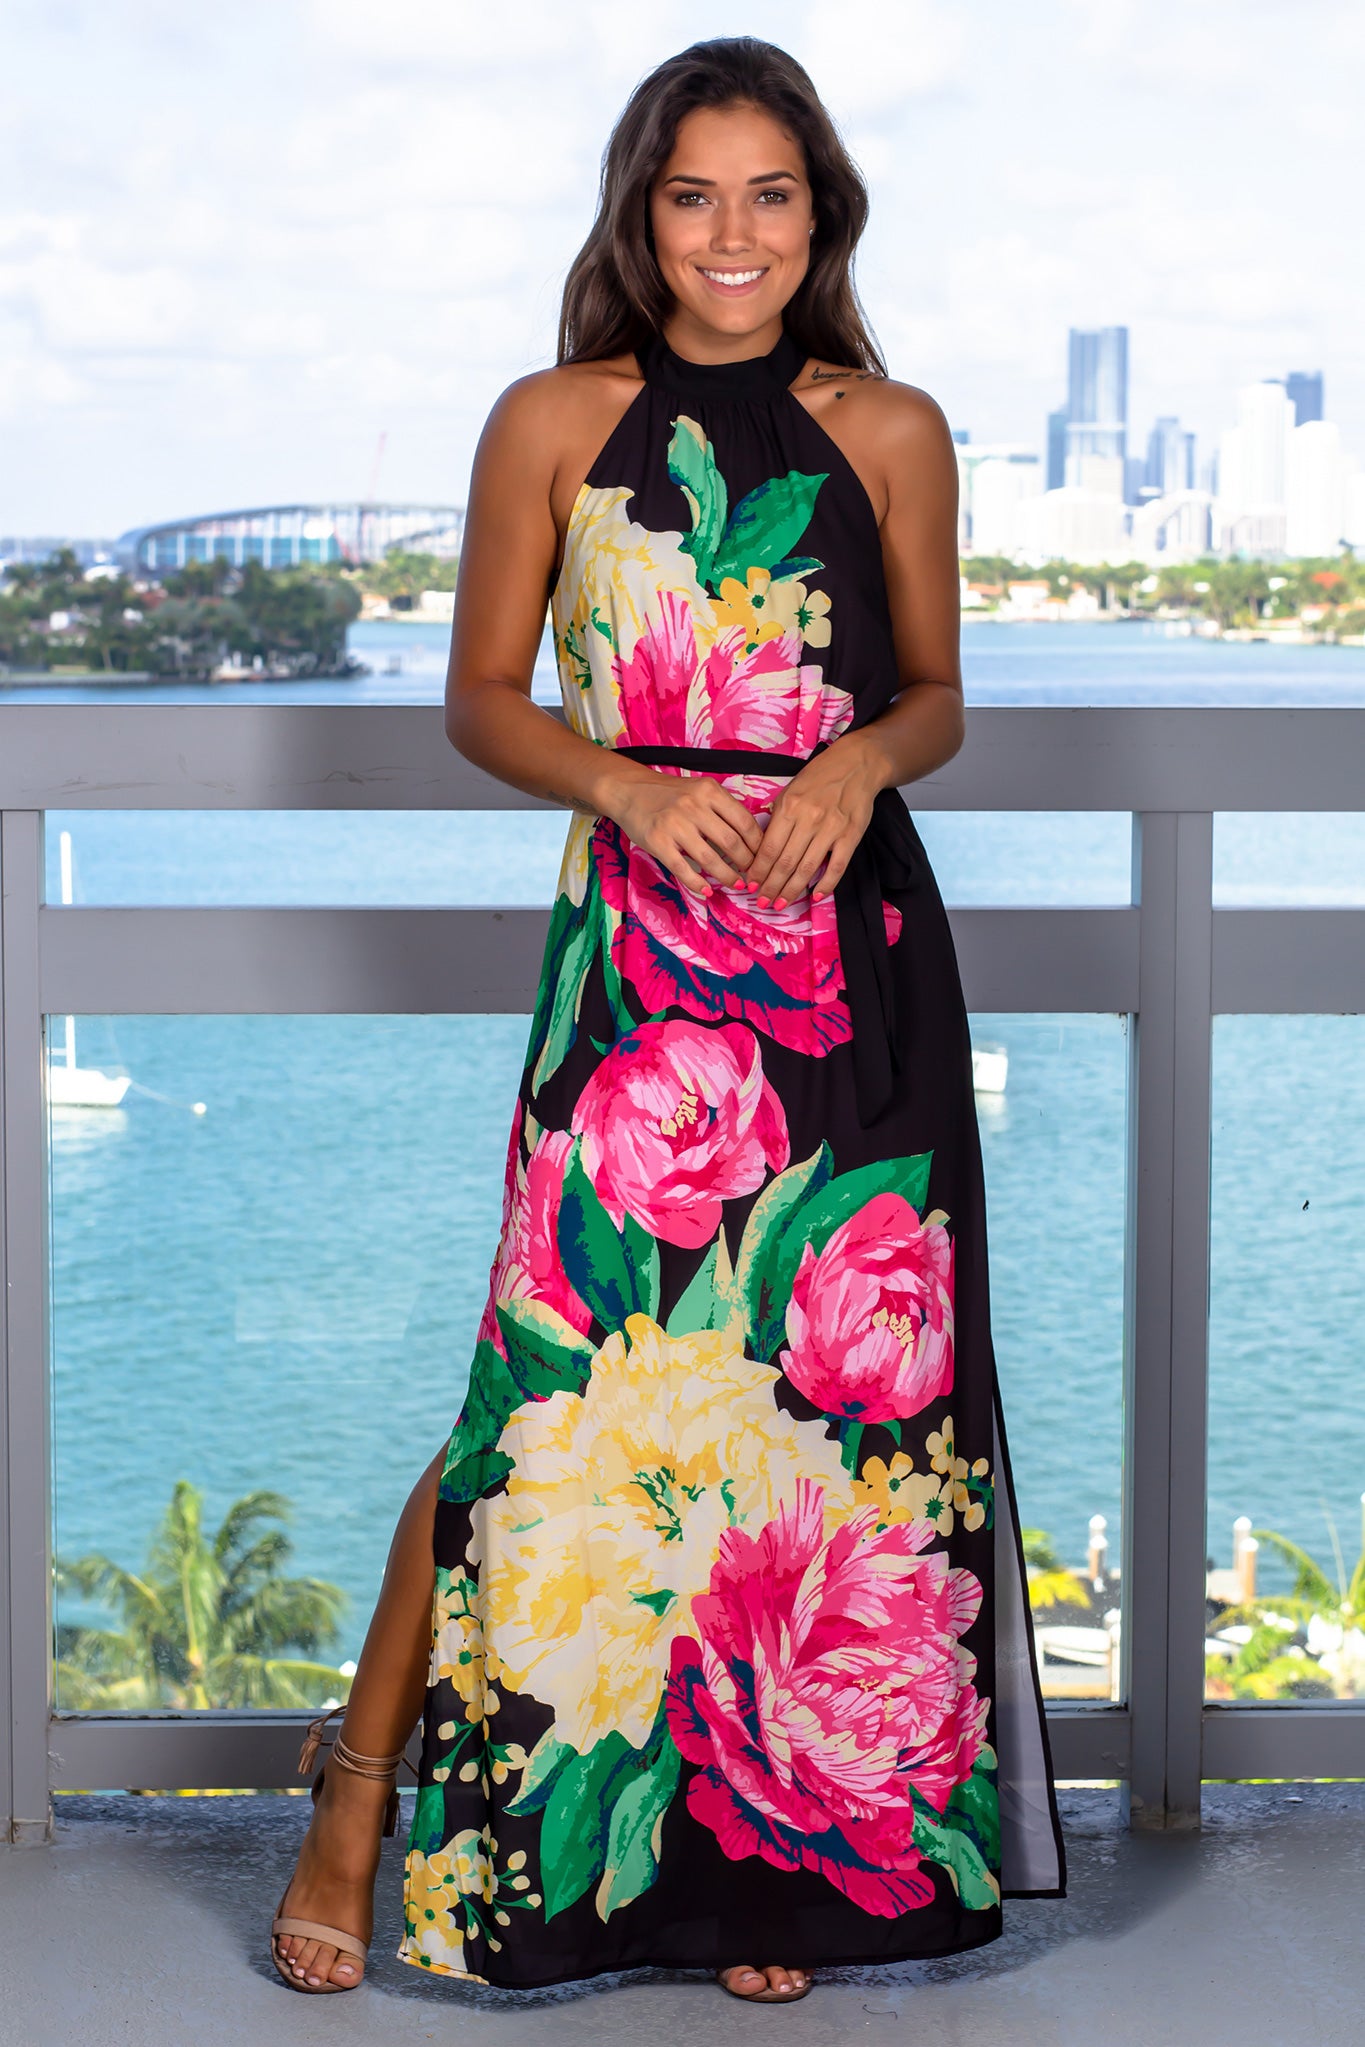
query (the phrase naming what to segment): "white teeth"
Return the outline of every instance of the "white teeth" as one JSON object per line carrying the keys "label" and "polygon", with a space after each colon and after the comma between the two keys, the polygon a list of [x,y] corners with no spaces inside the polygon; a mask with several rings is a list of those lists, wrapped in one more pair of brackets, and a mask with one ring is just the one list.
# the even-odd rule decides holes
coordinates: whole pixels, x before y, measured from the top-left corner
{"label": "white teeth", "polygon": [[761,269],[742,272],[726,272],[703,270],[703,274],[713,281],[728,287],[736,286],[757,280],[765,272]]}

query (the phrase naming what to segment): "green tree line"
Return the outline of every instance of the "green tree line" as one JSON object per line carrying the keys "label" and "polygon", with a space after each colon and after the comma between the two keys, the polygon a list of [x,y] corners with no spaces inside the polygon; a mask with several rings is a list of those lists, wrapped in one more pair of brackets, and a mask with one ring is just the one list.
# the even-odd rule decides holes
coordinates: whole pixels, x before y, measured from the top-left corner
{"label": "green tree line", "polygon": [[273,674],[295,677],[351,672],[345,633],[362,606],[357,583],[331,569],[268,570],[254,561],[238,569],[223,561],[193,563],[148,587],[122,573],[87,578],[72,551],[65,548],[41,563],[11,563],[0,582],[0,666],[112,674],[141,671],[202,681],[223,663],[260,664]]}

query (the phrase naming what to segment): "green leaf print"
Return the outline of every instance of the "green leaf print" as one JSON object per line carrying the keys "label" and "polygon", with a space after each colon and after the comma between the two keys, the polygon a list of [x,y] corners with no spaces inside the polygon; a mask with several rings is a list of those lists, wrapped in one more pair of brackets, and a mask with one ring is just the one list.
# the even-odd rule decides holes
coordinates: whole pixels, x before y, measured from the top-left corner
{"label": "green leaf print", "polygon": [[670,1312],[665,1332],[671,1337],[727,1328],[740,1310],[739,1288],[730,1260],[723,1228]]}
{"label": "green leaf print", "polygon": [[771,568],[786,557],[809,526],[817,495],[829,472],[807,474],[793,470],[760,484],[740,501],[731,515],[711,565],[711,580],[717,589],[726,576],[745,581],[750,567]]}
{"label": "green leaf print", "polygon": [[443,1846],[448,1830],[445,1809],[444,1783],[438,1782],[427,1782],[420,1787],[415,1803],[414,1815],[408,1843],[409,1852],[416,1850],[427,1855],[434,1854]]}
{"label": "green leaf print", "polygon": [[471,1501],[485,1495],[512,1467],[512,1459],[495,1450],[505,1422],[524,1396],[509,1366],[487,1338],[478,1344],[471,1365],[466,1396],[450,1439],[439,1491],[442,1499],[457,1502]]}
{"label": "green leaf print", "polygon": [[548,1801],[559,1776],[571,1762],[579,1760],[577,1751],[557,1739],[549,1727],[541,1737],[527,1759],[516,1798],[510,1801],[506,1809],[511,1817],[526,1817],[542,1810]]}
{"label": "green leaf print", "polygon": [[495,1313],[509,1353],[509,1368],[524,1397],[544,1398],[561,1388],[579,1391],[587,1379],[593,1350],[562,1317],[534,1298],[521,1298],[498,1304]]}
{"label": "green leaf print", "polygon": [[947,1813],[967,1828],[988,1864],[998,1868],[1001,1843],[998,1788],[998,1760],[994,1750],[986,1744],[977,1759],[970,1777],[955,1789],[948,1803]]}
{"label": "green leaf print", "polygon": [[967,1909],[988,1909],[1000,1902],[999,1866],[1000,1840],[996,1753],[985,1745],[968,1780],[956,1787],[941,1816],[920,1796],[912,1793],[915,1813],[914,1845],[925,1858],[945,1868]]}
{"label": "green leaf print", "polygon": [[926,1201],[932,1154],[927,1153],[883,1160],[833,1177],[825,1188],[802,1210],[800,1221],[804,1236],[818,1256],[835,1230],[878,1194],[897,1193],[921,1214]]}
{"label": "green leaf print", "polygon": [[582,904],[575,905],[567,894],[558,895],[552,909],[526,1063],[534,1066],[532,1084],[538,1091],[562,1062],[576,1034],[582,990],[600,934],[589,904],[598,893],[589,877],[589,891]]}
{"label": "green leaf print", "polygon": [[786,1169],[769,1183],[751,1209],[744,1230],[736,1267],[736,1285],[747,1319],[751,1356],[766,1363],[784,1334],[786,1306],[800,1253],[799,1245],[789,1257],[782,1253],[783,1238],[802,1208],[831,1179],[832,1155],[827,1142],[806,1160]]}
{"label": "green leaf print", "polygon": [[599,1200],[581,1162],[580,1146],[575,1145],[565,1174],[559,1212],[558,1246],[566,1274],[595,1317],[611,1332],[622,1328],[628,1316],[637,1312],[656,1318],[659,1304],[659,1254],[657,1242],[644,1227],[627,1214],[619,1231]]}
{"label": "green leaf print", "polygon": [[682,549],[693,557],[700,583],[711,582],[712,562],[725,525],[728,501],[727,486],[715,463],[713,451],[699,424],[682,414],[675,422],[675,432],[668,446],[667,462],[670,478],[682,488],[692,514],[692,532],[681,540]]}
{"label": "green leaf print", "polygon": [[832,1156],[827,1143],[808,1159],[776,1176],[755,1203],[746,1223],[736,1269],[737,1284],[744,1307],[753,1358],[770,1362],[784,1339],[787,1309],[800,1260],[808,1242],[818,1257],[834,1230],[879,1193],[896,1192],[922,1213],[927,1192],[932,1153],[878,1161],[843,1174],[831,1175]]}
{"label": "green leaf print", "polygon": [[530,1302],[500,1303],[495,1310],[509,1353],[505,1359],[487,1338],[478,1345],[471,1365],[467,1394],[449,1443],[439,1494],[446,1501],[462,1502],[484,1497],[513,1467],[513,1460],[496,1448],[509,1416],[528,1398],[545,1399],[558,1390],[581,1391],[591,1367],[592,1348],[576,1340],[571,1344],[561,1341],[561,1333],[575,1334],[558,1317]]}
{"label": "green leaf print", "polygon": [[604,1922],[612,1911],[627,1904],[647,1890],[657,1878],[662,1819],[674,1795],[679,1778],[681,1757],[672,1740],[666,1737],[662,1751],[652,1768],[629,1784],[617,1800],[611,1814],[604,1869],[595,1898],[598,1915]]}
{"label": "green leaf print", "polygon": [[770,572],[770,581],[775,582],[787,579],[811,576],[823,568],[824,563],[816,558],[805,556],[790,556],[772,565]]}
{"label": "green leaf print", "polygon": [[637,1755],[615,1729],[583,1755],[579,1755],[557,1775],[544,1810],[540,1840],[541,1877],[546,1921],[571,1905],[599,1880],[606,1862],[611,1809],[622,1782],[638,1768]]}

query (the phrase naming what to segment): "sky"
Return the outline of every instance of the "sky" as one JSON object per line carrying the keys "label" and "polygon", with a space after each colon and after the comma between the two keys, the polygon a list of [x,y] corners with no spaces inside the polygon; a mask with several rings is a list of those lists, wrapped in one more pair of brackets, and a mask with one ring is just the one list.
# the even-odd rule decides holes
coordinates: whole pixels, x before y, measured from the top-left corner
{"label": "sky", "polygon": [[1065,398],[1066,328],[1123,323],[1130,328],[1130,447],[1141,448],[1154,415],[1176,412],[1206,453],[1233,413],[1237,385],[1293,369],[1324,370],[1328,414],[1365,461],[1365,268],[1359,259],[1365,7],[1349,0],[1003,0],[730,0],[218,0],[8,0],[0,100],[0,533],[111,536],[142,522],[255,504],[370,495],[381,433],[380,498],[462,503],[482,419],[506,383],[551,361],[562,280],[592,221],[602,148],[627,94],[652,65],[698,38],[745,31],[782,44],[807,67],[872,187],[856,282],[892,375],[931,392],[958,431],[1042,447],[1046,413]]}

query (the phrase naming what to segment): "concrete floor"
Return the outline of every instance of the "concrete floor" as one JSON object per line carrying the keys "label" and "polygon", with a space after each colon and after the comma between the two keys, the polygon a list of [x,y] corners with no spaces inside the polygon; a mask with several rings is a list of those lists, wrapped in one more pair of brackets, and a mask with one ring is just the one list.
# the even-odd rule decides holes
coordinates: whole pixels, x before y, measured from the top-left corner
{"label": "concrete floor", "polygon": [[690,2047],[749,2040],[821,2047],[856,2041],[875,2047],[1189,2047],[1348,2047],[1365,2038],[1365,1966],[1359,1928],[1365,1885],[1365,1785],[1210,1788],[1202,1834],[1135,1837],[1121,1830],[1114,1793],[1075,1791],[1062,1794],[1071,1868],[1068,1902],[1006,1903],[1007,1934],[993,1946],[950,1961],[828,1972],[805,2000],[783,2012],[740,2005],[703,1976],[641,1972],[547,1992],[504,1993],[430,1980],[395,1959],[402,1836],[385,1844],[371,1972],[359,1990],[323,2000],[290,1993],[271,1971],[265,1933],[305,1825],[300,1800],[63,1798],[54,1845],[0,1850],[0,2043],[16,2047],[303,2047],[303,2043],[444,2043],[444,2047],[641,2047],[687,2034]]}

